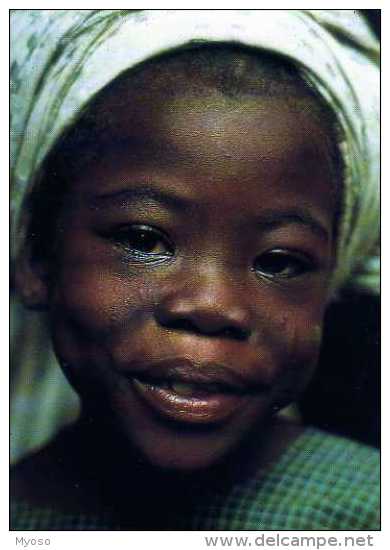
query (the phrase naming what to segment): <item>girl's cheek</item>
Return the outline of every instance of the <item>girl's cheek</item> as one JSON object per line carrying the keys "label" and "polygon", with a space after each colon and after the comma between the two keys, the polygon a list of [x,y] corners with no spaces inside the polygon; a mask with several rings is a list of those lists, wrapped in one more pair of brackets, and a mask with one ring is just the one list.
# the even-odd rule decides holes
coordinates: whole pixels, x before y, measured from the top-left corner
{"label": "girl's cheek", "polygon": [[279,408],[296,400],[308,384],[315,370],[318,360],[322,336],[322,323],[306,321],[299,324],[291,325],[289,340],[286,344],[286,354],[284,360],[280,364],[279,379],[275,385],[278,395],[275,401],[279,404]]}
{"label": "girl's cheek", "polygon": [[104,370],[104,366],[111,363],[116,341],[121,341],[124,334],[131,333],[134,326],[141,327],[149,315],[153,301],[152,286],[140,281],[131,281],[111,272],[101,264],[92,266],[88,264],[69,267],[62,272],[53,289],[50,314],[55,348],[64,370],[74,385],[81,369],[88,369],[92,364],[98,376],[99,366]]}
{"label": "girl's cheek", "polygon": [[321,346],[323,317],[322,310],[314,308],[309,309],[304,307],[292,308],[280,307],[283,313],[275,315],[272,320],[270,319],[269,324],[272,325],[271,330],[276,337],[275,342],[282,349],[286,356],[290,356],[291,358],[298,357],[310,359],[313,355],[317,356],[320,345]]}
{"label": "girl's cheek", "polygon": [[132,321],[135,316],[139,319],[151,311],[154,301],[154,284],[140,277],[129,277],[122,274],[113,272],[109,267],[100,262],[95,264],[87,264],[71,265],[63,270],[54,287],[51,301],[57,313],[69,316],[89,330],[98,332],[113,331]]}

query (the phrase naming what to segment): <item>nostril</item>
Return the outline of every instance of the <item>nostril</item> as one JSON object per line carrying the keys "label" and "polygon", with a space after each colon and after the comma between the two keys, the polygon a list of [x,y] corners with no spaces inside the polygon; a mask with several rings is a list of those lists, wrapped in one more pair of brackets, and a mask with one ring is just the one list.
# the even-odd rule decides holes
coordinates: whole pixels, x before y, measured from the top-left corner
{"label": "nostril", "polygon": [[166,319],[161,324],[167,328],[180,331],[196,333],[210,337],[229,338],[227,339],[243,340],[247,339],[249,335],[249,331],[237,326],[214,327],[210,326],[207,327],[194,322],[190,319],[182,317],[184,318]]}
{"label": "nostril", "polygon": [[163,322],[162,324],[166,326],[168,328],[176,330],[188,331],[192,332],[198,330],[192,321],[188,319],[184,318],[175,318],[177,319],[173,319],[168,322]]}
{"label": "nostril", "polygon": [[210,337],[234,340],[245,340],[250,338],[251,330],[250,310],[241,299],[241,296],[234,295],[234,301],[231,293],[216,292],[214,288],[205,287],[195,288],[191,286],[169,295],[157,303],[154,312],[156,322],[166,329]]}
{"label": "nostril", "polygon": [[220,332],[220,336],[232,339],[241,340],[246,340],[249,336],[249,331],[246,330],[239,327],[228,327],[226,328],[221,330]]}

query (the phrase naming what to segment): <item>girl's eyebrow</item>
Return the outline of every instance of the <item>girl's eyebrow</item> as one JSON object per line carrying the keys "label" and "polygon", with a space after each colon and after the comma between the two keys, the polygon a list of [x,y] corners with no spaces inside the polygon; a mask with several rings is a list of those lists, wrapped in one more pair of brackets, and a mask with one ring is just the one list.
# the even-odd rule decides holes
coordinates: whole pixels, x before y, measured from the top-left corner
{"label": "girl's eyebrow", "polygon": [[[136,185],[132,184],[131,188],[126,188],[93,196],[91,206],[93,208],[98,208],[102,206],[122,207],[133,202],[143,200],[157,202],[170,209],[175,211],[182,212],[188,210],[194,202],[191,199],[169,189],[156,186],[142,184]],[[260,215],[256,217],[256,223],[261,229],[270,231],[279,227],[290,224],[304,225],[323,240],[328,241],[330,236],[329,232],[322,222],[305,208],[294,207],[287,209],[267,209],[262,211]]]}
{"label": "girl's eyebrow", "polygon": [[304,225],[319,237],[328,242],[330,238],[330,232],[322,222],[318,218],[314,216],[306,209],[297,207],[292,209],[280,210],[264,210],[257,219],[257,223],[263,230],[271,230],[285,225],[292,224]]}
{"label": "girl's eyebrow", "polygon": [[91,207],[110,206],[122,206],[128,203],[137,201],[147,200],[160,203],[165,206],[173,210],[180,211],[187,210],[191,203],[190,199],[178,194],[174,191],[144,184],[137,185],[131,184],[133,186],[107,193],[96,195],[92,198]]}

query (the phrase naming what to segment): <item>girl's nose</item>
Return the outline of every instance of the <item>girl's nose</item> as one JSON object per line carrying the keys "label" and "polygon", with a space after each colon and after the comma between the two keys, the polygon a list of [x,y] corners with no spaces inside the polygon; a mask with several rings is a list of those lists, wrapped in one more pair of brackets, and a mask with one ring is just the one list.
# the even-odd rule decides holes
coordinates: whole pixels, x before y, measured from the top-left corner
{"label": "girl's nose", "polygon": [[226,278],[217,277],[217,274],[196,278],[181,282],[161,300],[156,310],[156,319],[159,324],[170,329],[194,333],[202,335],[242,340],[248,339],[251,333],[249,308],[245,305],[248,299],[242,286]]}

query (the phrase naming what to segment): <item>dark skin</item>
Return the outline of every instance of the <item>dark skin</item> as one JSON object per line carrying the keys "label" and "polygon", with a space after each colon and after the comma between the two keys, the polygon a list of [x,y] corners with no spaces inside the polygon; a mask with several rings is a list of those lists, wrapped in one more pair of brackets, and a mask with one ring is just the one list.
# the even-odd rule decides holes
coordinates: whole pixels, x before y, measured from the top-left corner
{"label": "dark skin", "polygon": [[[63,369],[81,396],[85,415],[94,417],[96,426],[114,425],[118,439],[153,466],[165,470],[190,472],[209,468],[237,452],[253,432],[266,437],[269,418],[277,410],[294,400],[306,385],[317,362],[324,314],[329,295],[329,286],[334,260],[335,185],[325,126],[311,113],[309,101],[297,100],[295,109],[281,98],[255,98],[228,100],[213,92],[196,99],[180,94],[153,91],[149,98],[131,91],[127,110],[107,130],[106,143],[118,143],[96,161],[77,165],[69,174],[70,191],[60,218],[61,237],[55,261],[48,267],[54,276],[47,278],[35,267],[24,279],[24,293],[48,308],[55,348]],[[136,364],[153,363],[173,357],[186,357],[199,369],[204,363],[223,364],[225,369],[244,380],[247,390],[240,395],[239,406],[222,420],[206,414],[201,421],[190,412],[172,420],[156,414],[130,380],[138,374]],[[106,445],[102,428],[101,445]]]}

